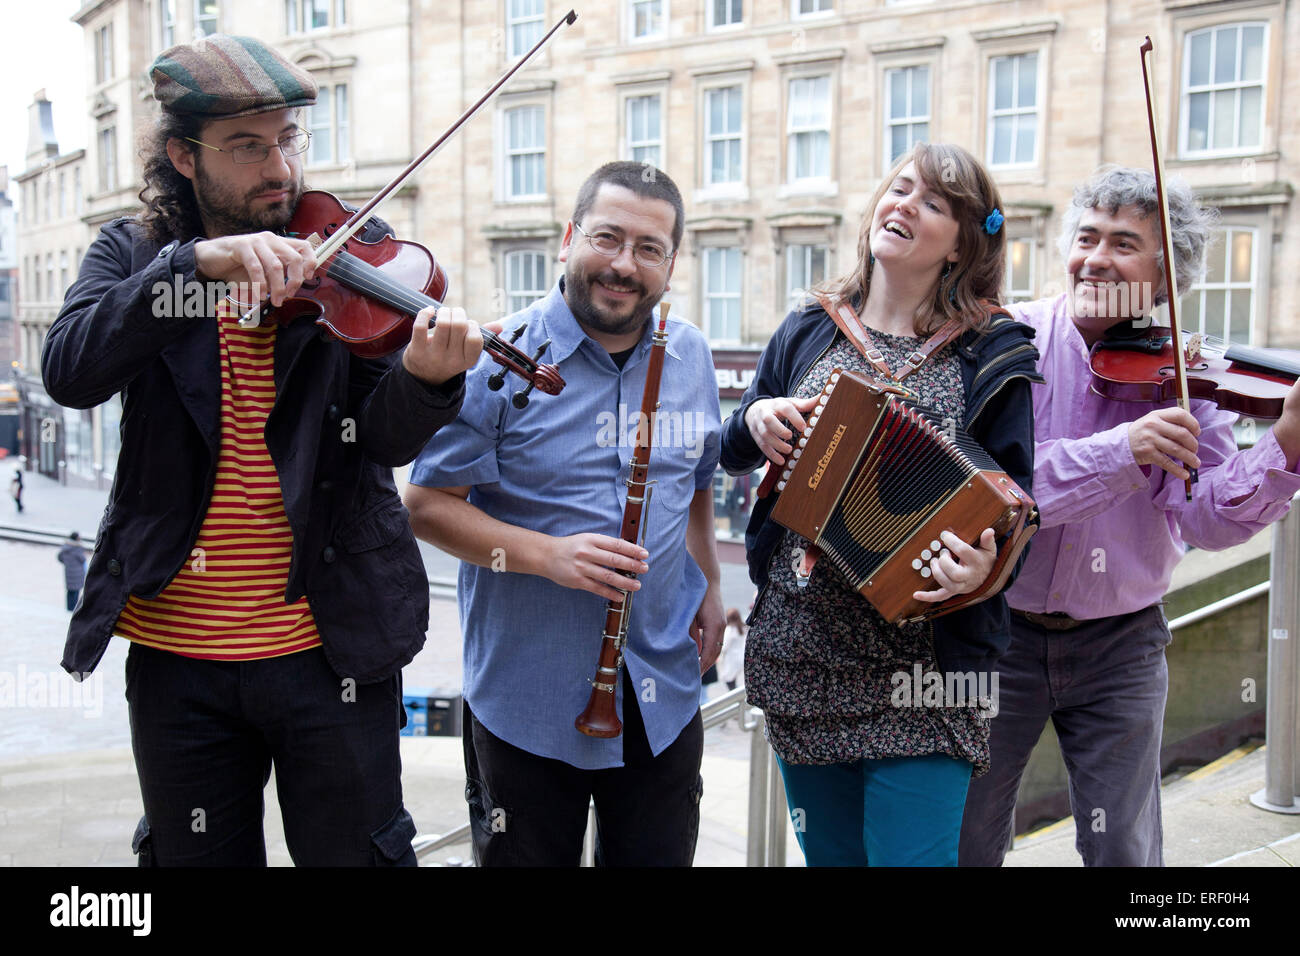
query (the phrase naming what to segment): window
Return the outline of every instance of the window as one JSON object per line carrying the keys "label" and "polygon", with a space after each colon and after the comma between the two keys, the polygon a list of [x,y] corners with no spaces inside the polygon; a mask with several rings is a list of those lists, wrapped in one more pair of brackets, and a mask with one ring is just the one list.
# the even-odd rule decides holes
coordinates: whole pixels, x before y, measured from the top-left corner
{"label": "window", "polygon": [[923,65],[887,70],[886,75],[885,168],[891,168],[894,162],[918,141],[928,141],[930,134],[930,66]]}
{"label": "window", "polygon": [[67,214],[66,172],[60,171],[58,175],[58,212],[59,218],[64,218]]}
{"label": "window", "polygon": [[44,219],[48,221],[54,218],[54,206],[52,197],[53,179],[51,175],[44,176]]}
{"label": "window", "polygon": [[79,167],[73,170],[74,188],[74,200],[73,213],[79,215],[83,210],[83,200],[82,177],[81,168]]}
{"label": "window", "polygon": [[792,9],[792,15],[796,17],[830,13],[833,12],[833,0],[793,0]]}
{"label": "window", "polygon": [[50,300],[54,300],[57,295],[55,284],[54,257],[52,252],[46,254],[46,292],[47,296]]}
{"label": "window", "polygon": [[546,195],[546,111],[541,107],[517,107],[502,113],[504,144],[504,163],[502,171],[503,195],[505,199],[536,199]]}
{"label": "window", "polygon": [[507,22],[507,54],[511,59],[523,56],[541,37],[544,31],[544,0],[506,0],[507,6],[506,18]]}
{"label": "window", "polygon": [[69,285],[69,260],[67,250],[60,251],[60,259],[59,288],[65,293]]}
{"label": "window", "polygon": [[661,36],[666,33],[665,22],[665,9],[666,0],[630,0],[629,12],[630,20],[630,34],[633,39],[641,39]]}
{"label": "window", "polygon": [[176,19],[175,0],[160,0],[160,48],[165,50],[175,45],[175,25]]}
{"label": "window", "polygon": [[547,295],[550,290],[550,282],[547,273],[547,258],[544,253],[533,250],[522,250],[508,253],[504,258],[505,274],[505,284],[508,314],[513,314]]}
{"label": "window", "polygon": [[787,176],[789,181],[814,179],[827,180],[830,175],[830,76],[792,79],[789,85],[789,98],[787,115],[788,157]]}
{"label": "window", "polygon": [[337,26],[346,24],[346,11],[345,0],[284,0],[285,18],[285,31],[290,34],[331,27],[330,15],[332,6],[334,18],[332,25]]}
{"label": "window", "polygon": [[1008,258],[1004,277],[1003,302],[1015,302],[1031,300],[1035,297],[1033,270],[1033,242],[1028,238],[1014,238],[1008,235],[1007,252]]}
{"label": "window", "polygon": [[661,123],[661,96],[656,94],[629,97],[626,101],[627,158],[634,162],[646,163],[658,167],[661,163],[662,130]]}
{"label": "window", "polygon": [[108,192],[117,189],[116,142],[116,134],[115,127],[107,127],[98,132],[98,156],[100,187],[101,191]]}
{"label": "window", "polygon": [[1187,34],[1185,45],[1180,138],[1182,153],[1187,154],[1242,151],[1260,148],[1262,141],[1267,25],[1263,23],[1245,23],[1202,30]]}
{"label": "window", "polygon": [[94,34],[95,62],[95,78],[97,84],[105,83],[113,78],[112,24],[110,23],[96,30]]}
{"label": "window", "polygon": [[703,248],[704,277],[705,281],[704,305],[705,332],[710,342],[739,342],[741,318],[741,251],[739,247],[715,247]]}
{"label": "window", "polygon": [[743,0],[708,0],[708,9],[709,15],[708,24],[710,28],[717,28],[741,25],[743,20]]}
{"label": "window", "polygon": [[1038,56],[1037,52],[991,58],[989,69],[989,107],[987,159],[990,166],[1028,165],[1035,162],[1038,120]]}
{"label": "window", "polygon": [[505,154],[504,183],[504,197],[511,200],[544,197],[546,193],[544,108],[540,106],[525,106],[505,111],[503,115]]}
{"label": "window", "polygon": [[735,86],[707,90],[705,94],[705,106],[706,126],[704,167],[706,184],[739,183],[742,179],[741,156],[741,87]]}
{"label": "window", "polygon": [[786,294],[788,308],[792,310],[800,306],[802,299],[809,290],[827,278],[828,245],[793,244],[786,247]]}
{"label": "window", "polygon": [[310,108],[309,121],[311,133],[310,165],[346,164],[350,159],[350,129],[348,107],[348,88],[346,83],[320,87],[316,103]]}
{"label": "window", "polygon": [[1181,324],[1187,332],[1199,331],[1232,343],[1251,344],[1253,335],[1256,233],[1254,229],[1229,227],[1218,233],[1222,240],[1211,245],[1207,258],[1207,273],[1204,281],[1182,296]]}
{"label": "window", "polygon": [[218,9],[218,0],[194,0],[194,12],[195,32],[196,36],[204,36],[211,35],[217,32]]}

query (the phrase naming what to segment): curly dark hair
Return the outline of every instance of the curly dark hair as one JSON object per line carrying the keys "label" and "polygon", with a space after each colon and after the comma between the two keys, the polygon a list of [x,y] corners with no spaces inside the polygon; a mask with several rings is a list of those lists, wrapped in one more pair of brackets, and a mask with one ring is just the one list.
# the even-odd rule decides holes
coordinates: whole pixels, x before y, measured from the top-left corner
{"label": "curly dark hair", "polygon": [[199,138],[203,122],[202,118],[191,114],[179,114],[163,109],[151,133],[141,146],[140,154],[143,165],[143,187],[137,196],[146,207],[138,219],[150,239],[163,244],[174,239],[184,241],[204,235],[204,228],[191,181],[176,170],[167,154],[166,147],[170,139]]}

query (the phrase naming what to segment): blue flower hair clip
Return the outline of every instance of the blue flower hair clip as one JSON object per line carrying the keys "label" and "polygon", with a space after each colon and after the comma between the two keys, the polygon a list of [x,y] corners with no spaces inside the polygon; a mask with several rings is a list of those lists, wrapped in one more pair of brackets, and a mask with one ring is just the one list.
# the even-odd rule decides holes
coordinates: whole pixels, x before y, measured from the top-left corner
{"label": "blue flower hair clip", "polygon": [[991,236],[997,234],[1004,222],[1005,218],[999,209],[995,207],[986,218],[983,225],[984,231]]}

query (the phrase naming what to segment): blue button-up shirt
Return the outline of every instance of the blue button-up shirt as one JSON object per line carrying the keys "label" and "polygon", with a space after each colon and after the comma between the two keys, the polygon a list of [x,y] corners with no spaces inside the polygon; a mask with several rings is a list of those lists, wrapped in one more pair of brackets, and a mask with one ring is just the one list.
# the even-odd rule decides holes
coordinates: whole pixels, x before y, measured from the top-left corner
{"label": "blue button-up shirt", "polygon": [[[508,375],[505,389],[491,392],[486,380],[499,367],[485,354],[468,376],[461,416],[438,432],[412,466],[411,482],[428,487],[470,487],[469,502],[503,522],[556,537],[589,532],[619,537],[650,351],[653,321],[620,371],[605,348],[584,333],[564,300],[561,283],[545,298],[506,320],[507,332],[528,323],[517,345],[530,355],[548,337],[552,343],[543,360],[557,365],[567,385],[558,397],[534,392],[526,409],[514,409],[509,396],[520,387],[519,379]],[[476,717],[496,736],[527,751],[589,770],[621,766],[623,738],[593,739],[575,730],[574,721],[587,705],[604,627],[607,599],[510,570],[510,554],[500,553],[489,568],[461,562],[458,592],[463,638],[464,694]],[[624,662],[636,687],[649,743],[656,756],[672,743],[698,710],[700,683],[698,653],[688,630],[706,591],[706,579],[684,545],[694,491],[710,487],[719,456],[720,412],[714,368],[707,341],[691,323],[670,316],[649,476],[654,485],[646,518],[647,571],[634,595]],[[616,698],[621,719],[625,703],[621,681]]]}

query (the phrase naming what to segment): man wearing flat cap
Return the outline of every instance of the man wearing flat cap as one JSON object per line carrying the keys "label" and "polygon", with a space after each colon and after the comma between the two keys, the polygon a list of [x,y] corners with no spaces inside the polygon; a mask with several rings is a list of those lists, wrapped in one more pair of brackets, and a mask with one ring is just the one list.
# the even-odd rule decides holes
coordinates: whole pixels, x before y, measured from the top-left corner
{"label": "man wearing flat cap", "polygon": [[[414,865],[412,820],[403,805],[397,737],[404,716],[399,671],[422,646],[428,619],[427,578],[390,470],[411,461],[431,436],[459,413],[465,370],[477,360],[482,336],[459,310],[422,311],[404,351],[385,359],[363,359],[321,336],[309,319],[241,328],[239,307],[209,293],[248,283],[278,306],[316,273],[310,244],[283,234],[302,191],[302,158],[311,136],[299,126],[299,109],[315,102],[316,85],[307,74],[255,39],[219,35],[164,51],[150,69],[161,114],[144,148],[145,212],[104,226],[46,339],[42,363],[46,389],[62,405],[86,409],[122,393],[121,449],[109,506],[100,527],[81,604],[72,618],[62,666],[79,679],[94,669],[115,634],[131,641],[125,675],[133,744],[145,811],[134,841],[142,865],[264,865],[263,792],[273,766],[289,852],[299,865]],[[377,238],[387,227],[372,223],[365,238]]]}

